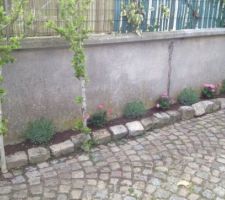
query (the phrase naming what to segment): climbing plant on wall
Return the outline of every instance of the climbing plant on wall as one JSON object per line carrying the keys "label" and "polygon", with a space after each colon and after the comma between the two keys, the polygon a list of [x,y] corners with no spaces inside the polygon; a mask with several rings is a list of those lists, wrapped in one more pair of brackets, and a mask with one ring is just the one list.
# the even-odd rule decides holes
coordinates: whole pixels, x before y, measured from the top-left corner
{"label": "climbing plant on wall", "polygon": [[[11,5],[9,7],[8,1],[0,0],[0,83],[2,84],[4,78],[2,74],[2,71],[3,67],[10,63],[14,62],[14,58],[11,54],[13,50],[19,48],[21,40],[23,39],[23,35],[15,36],[11,36],[10,31],[10,29],[12,26],[21,15],[24,16],[23,13],[23,9],[26,4],[26,0],[15,0],[11,1]],[[0,87],[0,137],[1,159],[1,169],[3,173],[7,172],[7,168],[5,158],[4,143],[3,136],[6,134],[7,130],[6,121],[7,120],[3,119],[2,112],[2,102],[4,97],[6,93],[3,87]],[[26,21],[26,25],[30,24],[30,20],[32,20],[32,18],[30,18],[30,19]]]}

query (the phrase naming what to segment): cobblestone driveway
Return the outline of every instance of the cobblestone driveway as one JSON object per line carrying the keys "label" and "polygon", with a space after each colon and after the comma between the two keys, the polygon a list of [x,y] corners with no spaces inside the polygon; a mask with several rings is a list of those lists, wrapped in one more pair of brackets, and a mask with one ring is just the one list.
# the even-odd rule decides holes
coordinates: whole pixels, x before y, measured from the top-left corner
{"label": "cobblestone driveway", "polygon": [[124,140],[117,143],[112,143],[105,146],[99,146],[93,149],[89,155],[82,153],[79,155],[73,155],[69,157],[42,163],[36,166],[30,166],[22,170],[15,170],[1,177],[0,186],[0,200],[11,199],[56,199],[60,200],[69,199],[87,199],[140,200],[156,200],[160,199],[181,200],[214,199],[216,200],[225,199],[225,110],[212,114],[203,117],[180,123],[150,132],[143,136],[132,140]]}

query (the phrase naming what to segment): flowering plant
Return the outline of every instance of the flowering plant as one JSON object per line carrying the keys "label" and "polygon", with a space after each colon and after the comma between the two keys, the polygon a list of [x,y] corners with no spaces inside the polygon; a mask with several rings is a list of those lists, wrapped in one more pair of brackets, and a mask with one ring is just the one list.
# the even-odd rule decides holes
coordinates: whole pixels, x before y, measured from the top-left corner
{"label": "flowering plant", "polygon": [[112,109],[106,109],[104,104],[99,104],[97,107],[97,111],[90,116],[89,117],[87,122],[89,127],[93,127],[100,128],[104,126],[106,124],[108,116],[112,114]]}
{"label": "flowering plant", "polygon": [[166,110],[170,108],[172,103],[170,98],[169,97],[167,93],[165,93],[161,95],[157,102],[156,107],[156,108],[160,108],[161,109]]}
{"label": "flowering plant", "polygon": [[218,86],[214,84],[207,84],[207,83],[203,85],[202,92],[202,97],[205,98],[209,99],[214,98],[217,92]]}

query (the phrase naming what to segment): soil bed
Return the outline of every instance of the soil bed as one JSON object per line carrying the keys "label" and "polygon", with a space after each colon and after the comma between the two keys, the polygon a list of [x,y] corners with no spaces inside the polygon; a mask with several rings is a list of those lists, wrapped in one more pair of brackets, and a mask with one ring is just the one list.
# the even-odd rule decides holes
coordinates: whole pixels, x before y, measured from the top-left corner
{"label": "soil bed", "polygon": [[[155,107],[152,108],[147,110],[147,111],[144,116],[134,119],[128,119],[124,117],[121,117],[108,121],[105,126],[101,128],[91,127],[90,128],[94,131],[104,128],[108,128],[115,125],[126,124],[124,123],[130,122],[135,120],[139,120],[143,118],[152,116],[155,113],[161,112],[165,112],[166,111]],[[29,149],[29,148],[36,147],[45,146],[43,145],[37,145],[33,144],[28,140],[25,141],[14,145],[6,145],[5,147],[6,155],[14,154],[15,153],[19,151],[25,151]],[[72,130],[66,130],[68,131],[61,132],[57,132],[54,136],[53,138],[47,146],[54,144],[57,144],[65,141],[69,139],[70,139],[70,137],[74,135],[78,134],[80,133]],[[169,110],[178,110],[178,109],[181,105],[178,103],[176,103],[171,106]],[[225,95],[219,95],[215,98],[225,98]],[[201,98],[201,100],[207,100],[202,98]]]}

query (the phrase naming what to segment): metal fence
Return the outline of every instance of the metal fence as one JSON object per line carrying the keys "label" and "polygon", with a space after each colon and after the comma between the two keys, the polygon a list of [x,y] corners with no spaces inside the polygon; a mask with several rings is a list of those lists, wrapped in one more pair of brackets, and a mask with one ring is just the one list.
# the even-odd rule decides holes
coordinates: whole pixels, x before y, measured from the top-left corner
{"label": "metal fence", "polygon": [[[163,31],[198,28],[207,28],[224,27],[225,11],[225,4],[224,0],[139,0],[144,6],[144,20],[141,26],[143,31]],[[128,23],[126,17],[121,16],[121,3],[124,2],[127,4],[132,0],[93,0],[87,14],[87,25],[92,32],[97,33],[126,32],[132,29]],[[11,34],[23,33],[27,36],[44,36],[55,35],[56,33],[46,27],[46,22],[50,19],[55,21],[60,24],[61,22],[59,15],[57,0],[29,0],[29,10],[32,10],[34,16],[34,20],[31,26],[25,27],[22,15],[20,18],[10,30]],[[168,15],[163,14],[162,8],[167,8],[169,11]]]}

